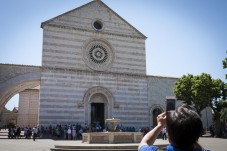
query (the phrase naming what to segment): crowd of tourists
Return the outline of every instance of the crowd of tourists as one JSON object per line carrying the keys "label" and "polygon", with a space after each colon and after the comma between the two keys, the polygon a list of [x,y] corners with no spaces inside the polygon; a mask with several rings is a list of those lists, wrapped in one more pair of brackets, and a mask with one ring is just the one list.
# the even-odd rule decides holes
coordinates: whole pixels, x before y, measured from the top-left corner
{"label": "crowd of tourists", "polygon": [[[42,126],[32,127],[26,126],[22,128],[21,127],[13,126],[8,127],[8,138],[12,138],[11,139],[15,138],[19,139],[20,138],[24,138],[29,139],[33,138],[34,141],[37,137],[40,138],[47,138],[56,139],[75,140],[80,140],[82,139],[82,135],[83,133],[92,132],[104,132],[109,131],[103,128],[102,128],[100,124],[93,124],[95,125],[89,127],[86,123],[82,126],[83,125],[76,123],[78,124],[63,124],[65,125],[60,124],[54,125],[56,126],[50,125],[46,127]],[[116,130],[116,131],[125,132],[136,132],[135,127],[125,127],[121,125],[117,125]]]}

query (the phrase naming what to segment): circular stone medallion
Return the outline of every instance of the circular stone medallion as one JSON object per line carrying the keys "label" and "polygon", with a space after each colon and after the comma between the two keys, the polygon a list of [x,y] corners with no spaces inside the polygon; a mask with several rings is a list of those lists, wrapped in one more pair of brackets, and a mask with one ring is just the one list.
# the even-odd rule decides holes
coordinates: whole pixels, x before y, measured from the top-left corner
{"label": "circular stone medallion", "polygon": [[92,69],[94,70],[101,71],[107,70],[112,64],[114,56],[114,55],[113,51],[111,47],[108,43],[103,41],[104,40],[94,40],[86,44],[83,50],[83,58],[86,64],[87,65]]}

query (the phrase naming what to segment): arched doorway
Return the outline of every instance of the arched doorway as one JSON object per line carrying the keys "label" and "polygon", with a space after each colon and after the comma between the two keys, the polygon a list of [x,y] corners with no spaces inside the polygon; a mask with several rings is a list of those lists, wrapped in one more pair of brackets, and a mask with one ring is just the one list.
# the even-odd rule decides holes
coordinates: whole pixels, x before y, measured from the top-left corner
{"label": "arched doorway", "polygon": [[155,104],[151,106],[150,113],[150,125],[151,127],[155,127],[157,124],[157,117],[160,113],[164,112],[164,106],[160,104]]}
{"label": "arched doorway", "polygon": [[104,128],[105,117],[104,116],[105,114],[104,103],[91,103],[91,122],[94,127],[97,123],[98,124],[103,128]]}
{"label": "arched doorway", "polygon": [[112,118],[112,112],[114,99],[111,93],[106,88],[97,86],[99,87],[94,87],[89,89],[85,94],[83,101],[84,101],[85,113],[85,123],[86,123],[91,126],[96,126],[94,125],[98,122],[102,128],[105,128],[105,119],[110,118]]}
{"label": "arched doorway", "polygon": [[90,104],[90,114],[91,120],[90,122],[93,127],[95,127],[97,123],[98,124],[103,128],[104,128],[105,124],[105,116],[106,116],[105,112],[107,109],[107,103],[108,103],[107,99],[103,94],[97,93],[95,94],[91,97]]}
{"label": "arched doorway", "polygon": [[162,113],[162,110],[159,108],[155,108],[152,113],[153,115],[153,126],[154,128],[157,124],[157,116]]}

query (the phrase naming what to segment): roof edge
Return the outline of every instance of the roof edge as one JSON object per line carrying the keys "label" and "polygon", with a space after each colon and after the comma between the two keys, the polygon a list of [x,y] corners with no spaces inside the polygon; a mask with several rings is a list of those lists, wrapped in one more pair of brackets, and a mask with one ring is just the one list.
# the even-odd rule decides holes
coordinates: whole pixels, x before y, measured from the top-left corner
{"label": "roof edge", "polygon": [[73,9],[64,13],[50,19],[41,23],[41,28],[42,28],[47,24],[53,20],[65,15],[70,13],[78,9],[80,9],[88,5],[91,5],[89,4],[96,2],[94,1],[96,0],[92,1],[81,6]]}
{"label": "roof edge", "polygon": [[60,17],[70,13],[78,9],[80,9],[87,6],[88,5],[92,4],[93,3],[98,2],[104,6],[108,9],[118,17],[121,19],[128,25],[132,28],[138,33],[142,36],[142,38],[146,39],[148,38],[137,29],[128,22],[123,18],[119,15],[113,10],[103,2],[100,0],[94,0],[81,6],[66,12],[62,14],[48,20],[41,23],[41,28],[42,28],[47,24],[55,19],[56,19]]}

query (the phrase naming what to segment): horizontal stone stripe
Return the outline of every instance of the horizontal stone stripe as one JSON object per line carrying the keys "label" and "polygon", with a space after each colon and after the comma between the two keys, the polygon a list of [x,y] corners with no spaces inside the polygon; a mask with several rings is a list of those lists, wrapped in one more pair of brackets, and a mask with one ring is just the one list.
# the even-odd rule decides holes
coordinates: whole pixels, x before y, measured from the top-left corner
{"label": "horizontal stone stripe", "polygon": [[40,103],[40,108],[42,108],[41,112],[42,111],[43,111],[44,108],[48,108],[48,110],[51,109],[65,110],[69,110],[77,108],[77,104],[75,103],[66,103],[68,104],[61,102],[53,104],[46,105],[48,104],[42,105],[44,104]]}
{"label": "horizontal stone stripe", "polygon": [[[116,61],[115,64],[113,66],[112,71],[111,69],[112,72],[123,73],[136,74],[145,75],[146,73],[145,67],[143,67],[141,66],[136,69],[131,69],[129,70],[127,65],[126,64],[123,68],[122,65],[123,64],[118,63],[120,64],[116,64]],[[119,66],[121,67],[118,67]],[[141,69],[142,68],[144,69]]]}
{"label": "horizontal stone stripe", "polygon": [[122,44],[131,46],[142,45],[144,46],[145,45],[145,41],[144,39],[130,38],[125,37],[121,37],[117,36],[119,37],[113,36],[106,36],[106,39],[109,41],[111,41],[111,44]]}
{"label": "horizontal stone stripe", "polygon": [[66,37],[76,37],[76,36],[81,38],[81,40],[84,39],[80,37],[84,37],[87,34],[92,34],[89,32],[74,30],[63,28],[55,27],[51,26],[44,29],[44,37],[49,35],[51,36]]}
{"label": "horizontal stone stripe", "polygon": [[69,55],[67,55],[55,54],[57,53],[53,54],[49,53],[47,54],[46,52],[44,55],[43,53],[43,58],[48,58],[50,60],[56,61],[61,60],[67,62],[74,62],[78,60],[80,60],[82,63],[82,59],[76,55],[71,55],[73,54]]}
{"label": "horizontal stone stripe", "polygon": [[[60,18],[59,20],[55,21],[55,24],[60,25],[72,27],[82,28],[82,29],[86,28],[89,29],[93,28],[91,26],[91,22],[86,22],[82,21],[84,22],[80,21],[80,23],[77,19],[76,21],[71,18],[72,19]],[[82,20],[85,18],[81,19]]]}
{"label": "horizontal stone stripe", "polygon": [[62,56],[60,55],[64,54],[64,56],[68,57],[74,55],[78,55],[78,56],[82,55],[81,50],[77,51],[79,50],[73,49],[60,49],[56,48],[52,49],[53,48],[48,49],[50,48],[45,48],[44,52],[43,50],[43,55],[49,55]]}
{"label": "horizontal stone stripe", "polygon": [[[55,87],[56,85],[56,89],[60,89],[60,86],[67,87],[65,88],[71,89],[76,87],[77,86],[88,86],[93,85],[93,86],[97,84],[97,86],[106,86],[110,89],[112,89],[115,91],[131,91],[129,90],[138,91],[147,91],[147,86],[145,82],[144,85],[141,81],[142,84],[134,83],[120,81],[116,82],[117,81],[108,81],[104,79],[97,80],[88,78],[77,78],[79,79],[63,80],[64,79],[60,80],[53,81],[49,79],[42,79],[42,86],[45,87]],[[118,84],[119,83],[121,84]],[[132,88],[129,88],[130,87]]]}
{"label": "horizontal stone stripe", "polygon": [[[131,101],[135,100],[140,101],[138,100],[143,101],[145,101],[147,98],[147,96],[142,95],[138,94],[134,94],[136,93],[132,91],[123,91],[125,92],[121,92],[115,93],[115,98],[119,100],[120,103],[120,100],[129,100],[127,101],[133,100]],[[127,93],[127,97],[126,95]]]}
{"label": "horizontal stone stripe", "polygon": [[[121,94],[117,93],[113,93],[113,95],[118,103],[122,103],[127,101],[128,102],[137,102],[141,103],[143,102],[147,102],[147,98],[148,100],[146,93],[145,95],[139,94],[135,94],[134,92],[124,91],[126,92],[121,92]],[[64,90],[62,90],[62,94],[60,91],[56,92],[40,92],[40,99],[45,99],[43,98],[48,97],[50,99],[60,98],[64,98],[66,97],[67,99],[71,97],[77,99],[77,100],[81,100],[81,97],[83,97],[86,91],[81,92],[77,91],[73,92],[65,93]]]}
{"label": "horizontal stone stripe", "polygon": [[41,125],[48,128],[50,124],[51,125],[59,125],[57,124],[65,125],[66,124],[67,125],[72,123],[70,122],[74,122],[74,124],[79,123],[83,124],[85,122],[83,121],[79,121],[75,120],[73,121],[69,120],[71,121],[64,120],[60,120],[51,122],[48,120],[43,121],[43,120],[39,122],[40,124]]}
{"label": "horizontal stone stripe", "polygon": [[51,72],[41,72],[42,76],[53,78],[69,78],[75,79],[83,77],[87,79],[88,78],[92,78],[97,77],[101,79],[105,79],[119,81],[129,81],[135,83],[140,83],[144,81],[144,83],[147,83],[147,78],[145,77],[130,76],[124,75],[118,75],[106,73],[102,73],[88,72],[79,72],[79,71],[72,74],[73,73]]}
{"label": "horizontal stone stripe", "polygon": [[[129,58],[131,59],[126,58],[128,57],[123,55],[118,54],[120,55],[116,55],[115,59],[116,59],[118,63],[126,64],[130,66],[131,65],[141,66],[146,67],[146,62],[144,58],[142,57],[130,56]],[[134,66],[133,67],[134,69]]]}
{"label": "horizontal stone stripe", "polygon": [[78,30],[89,30],[87,31],[92,30],[91,25],[90,28],[85,24],[84,26],[82,25],[77,24],[77,25],[70,24],[69,22],[63,22],[65,23],[61,22],[55,22],[57,21],[50,23],[55,26],[59,26],[65,28],[70,28]]}
{"label": "horizontal stone stripe", "polygon": [[57,104],[66,105],[73,105],[77,106],[77,103],[80,102],[82,101],[79,99],[75,99],[74,97],[74,101],[72,98],[71,100],[66,98],[59,98],[58,100],[56,99],[47,98],[45,99],[40,99],[40,103],[43,105],[53,105]]}
{"label": "horizontal stone stripe", "polygon": [[[88,86],[93,85],[98,82],[99,84],[97,85],[102,85],[102,86],[106,85],[110,88],[116,89],[116,91],[137,91],[139,90],[144,91],[146,90],[147,92],[147,86],[145,82],[144,84],[142,80],[141,83],[136,83],[132,81],[113,81],[115,80],[108,81],[108,79],[96,79],[94,78],[92,79],[88,77],[87,78],[83,78],[67,79],[65,80],[61,78],[62,79],[55,79],[55,81],[54,81],[50,79],[44,79],[40,80],[44,83],[42,83],[42,86],[60,86],[72,88],[76,86]],[[58,87],[57,89],[59,89]]]}
{"label": "horizontal stone stripe", "polygon": [[132,121],[130,122],[126,121],[122,122],[122,123],[123,126],[127,126],[130,127],[128,126],[133,127],[138,127],[139,126],[140,127],[149,126],[148,121],[149,123],[148,119],[147,121]]}
{"label": "horizontal stone stripe", "polygon": [[56,27],[51,26],[44,30],[44,38],[47,35],[53,35],[61,37],[61,36],[64,37],[79,37],[82,39],[80,40],[85,40],[89,38],[94,36],[95,34],[91,32],[83,31],[69,29]]}
{"label": "horizontal stone stripe", "polygon": [[114,32],[119,33],[124,33],[136,35],[138,34],[134,31],[136,30],[133,30],[124,24],[117,23],[117,27],[116,24],[116,22],[107,22],[108,24],[109,25],[105,26],[105,32],[116,33]]}
{"label": "horizontal stone stripe", "polygon": [[54,88],[56,87],[51,88],[51,90],[47,87],[46,87],[42,89],[42,94],[49,93],[55,92],[54,93],[58,92],[62,92],[66,94],[73,93],[75,93],[80,94],[84,92],[85,91],[80,90],[79,91],[75,89],[77,88],[69,88],[67,87],[63,89],[64,88],[58,88],[60,89]]}
{"label": "horizontal stone stripe", "polygon": [[65,98],[63,99],[68,98],[75,98],[78,96],[74,94],[58,94],[60,93],[49,94],[51,93],[43,94],[41,92],[40,96],[41,94],[42,98],[46,97],[50,98],[48,97],[54,97]]}
{"label": "horizontal stone stripe", "polygon": [[77,98],[66,98],[68,99],[64,98],[58,98],[60,97],[51,98],[44,98],[40,99],[40,102],[42,102],[42,104],[59,103],[57,102],[70,103],[72,104],[73,102],[74,104],[78,102],[81,102],[81,99],[79,98],[83,98],[81,96]]}
{"label": "horizontal stone stripe", "polygon": [[[145,64],[143,65],[134,64],[130,64],[124,63],[124,64],[120,62],[115,61],[115,63],[114,65],[113,63],[112,72],[125,73],[134,74],[145,75],[146,73],[146,68]],[[129,69],[129,66],[134,66],[134,68]]]}
{"label": "horizontal stone stripe", "polygon": [[[139,119],[143,117],[138,117],[136,121],[135,119],[133,120],[122,119],[121,122],[122,125],[125,126],[129,124],[133,124],[134,125],[133,123],[135,122],[136,123],[141,123],[143,124],[139,126],[144,126],[144,124],[147,125],[144,123],[148,123],[149,121],[149,119],[148,118],[144,120],[145,119]],[[117,118],[120,119],[122,118],[115,116],[116,120]]]}
{"label": "horizontal stone stripe", "polygon": [[[40,93],[40,97],[41,99],[46,97],[51,98],[59,97],[60,98],[75,98],[79,95],[77,95],[73,93],[73,94],[57,93],[50,93],[46,92],[48,93]],[[142,98],[142,96],[134,95],[133,94],[135,93],[131,92],[127,92],[128,95],[127,96],[123,95],[121,96],[125,96],[126,99],[124,99],[132,102],[136,102],[137,101],[138,103],[138,99],[140,102],[145,102],[147,98],[146,97]],[[119,99],[116,97],[115,96],[115,100],[119,102],[122,100],[120,99]],[[81,97],[80,95],[79,99]]]}
{"label": "horizontal stone stripe", "polygon": [[[91,23],[93,20],[94,19],[83,17],[82,17],[79,15],[67,14],[67,18],[59,18],[58,21],[65,22],[69,22],[75,24],[75,23],[84,24],[88,24],[88,22],[91,28]],[[75,19],[76,17],[76,21]]]}
{"label": "horizontal stone stripe", "polygon": [[[122,120],[121,122],[123,126],[130,125],[137,125],[138,124],[143,127],[144,126],[149,126],[147,125],[149,121],[148,119],[146,120],[140,120],[134,121],[136,120],[132,121],[134,120],[123,120],[125,121]],[[147,123],[147,124],[146,125],[146,123]]]}
{"label": "horizontal stone stripe", "polygon": [[134,52],[145,53],[145,45],[143,44],[139,44],[131,43],[127,42],[129,43],[117,42],[111,41],[111,43],[112,47],[113,47],[118,50],[125,50],[125,48],[127,48],[126,50],[129,52],[130,49],[133,53],[134,50]]}
{"label": "horizontal stone stripe", "polygon": [[116,102],[119,103],[121,107],[135,107],[135,106],[147,108],[147,104],[149,103],[143,102],[132,102],[124,101],[120,100],[123,102]]}
{"label": "horizontal stone stripe", "polygon": [[147,114],[148,113],[143,110],[142,111],[138,110],[133,110],[135,111],[119,111],[115,114],[114,115],[118,114],[121,115],[130,116],[128,117],[133,116],[139,116],[137,117],[142,116],[143,116]]}
{"label": "horizontal stone stripe", "polygon": [[132,96],[132,95],[127,96],[129,97],[125,97],[128,99],[118,99],[116,96],[115,99],[120,105],[120,102],[127,102],[134,103],[138,103],[138,102],[142,104],[143,102],[145,106],[146,104],[146,107],[148,103],[147,102],[147,98],[136,97],[138,96],[136,95]]}
{"label": "horizontal stone stripe", "polygon": [[126,116],[128,117],[117,115],[118,118],[122,121],[148,121],[148,118],[146,117],[140,117],[142,116],[138,117],[134,117],[136,116],[130,117]]}
{"label": "horizontal stone stripe", "polygon": [[134,30],[120,30],[117,28],[111,29],[105,28],[104,32],[105,30],[105,33],[109,33],[116,34],[118,33],[122,35],[133,36],[138,36],[137,32],[136,34]]}
{"label": "horizontal stone stripe", "polygon": [[[46,46],[57,46],[69,48],[77,48],[83,46],[83,44],[84,42],[79,41],[68,38],[65,38],[61,37],[57,38],[57,36],[52,36],[48,35],[48,37],[45,37],[44,42],[44,48],[46,48]],[[133,52],[143,56],[145,56],[145,49],[144,44],[136,44],[132,42],[130,43],[124,43],[119,41],[117,42],[111,41],[111,44],[113,48],[114,48],[117,53],[119,49],[120,53],[125,53],[130,54],[130,52]],[[124,51],[120,51],[121,50],[125,50]],[[52,37],[54,38],[51,38]],[[54,39],[55,38],[57,39]],[[138,51],[139,50],[141,51]]]}
{"label": "horizontal stone stripe", "polygon": [[60,116],[61,115],[54,115],[56,116],[52,115],[48,116],[49,115],[41,116],[40,114],[39,118],[42,119],[53,119],[51,120],[60,119],[72,119],[67,117],[69,116],[64,115]]}
{"label": "horizontal stone stripe", "polygon": [[63,52],[66,56],[69,55],[82,55],[81,51],[78,51],[73,48],[71,49],[63,49],[53,48],[55,49],[49,48],[45,48],[44,50],[43,48],[43,52],[44,54],[42,55],[48,55],[53,54],[58,55],[62,55]]}
{"label": "horizontal stone stripe", "polygon": [[[127,102],[126,101],[130,103],[136,103],[140,102],[141,106],[146,107],[148,105],[147,100],[146,98],[142,99],[140,99],[140,101],[138,101],[139,99],[136,98],[136,96],[130,96],[126,97],[130,99],[126,100],[121,100],[115,97],[115,102],[116,102],[119,103],[120,106],[120,107],[124,107],[125,106],[121,106],[121,104],[118,102],[125,102],[123,101]],[[59,101],[59,100],[63,100],[63,101],[67,99],[71,100],[73,98],[68,97],[70,98],[60,98],[59,95],[41,95],[40,98],[41,101],[47,99],[49,100],[49,103],[55,103]],[[79,96],[81,97],[76,97],[74,98],[76,102],[77,101],[81,102],[83,101],[83,97]],[[131,99],[129,98],[131,97]]]}
{"label": "horizontal stone stripe", "polygon": [[[82,58],[82,54],[79,52],[73,51],[75,52],[66,52],[68,51],[61,52],[63,51],[47,50],[46,48],[47,52],[43,52],[43,56],[44,60],[46,58],[50,59],[54,61],[58,61],[58,59],[63,60],[68,60],[64,62],[68,62],[74,61],[78,62],[79,61],[84,63]],[[120,54],[116,54],[115,60],[116,59],[115,63],[122,64],[127,64],[127,66],[130,65],[134,67],[137,66],[141,67],[141,66],[145,67],[146,66],[146,62],[144,58],[145,58],[144,56],[132,55],[128,54],[124,55]],[[130,58],[130,60],[125,59],[127,58]],[[65,55],[62,55],[63,54]]]}
{"label": "horizontal stone stripe", "polygon": [[51,114],[55,114],[58,113],[56,114],[61,115],[62,113],[62,115],[66,114],[77,115],[77,117],[79,117],[84,114],[84,111],[77,111],[76,108],[73,110],[55,110],[49,109],[45,111],[42,111],[46,113],[46,114],[53,113]]}
{"label": "horizontal stone stripe", "polygon": [[66,36],[58,35],[46,34],[45,37],[45,41],[54,41],[52,40],[56,41],[54,40],[60,41],[75,42],[79,45],[83,44],[84,42],[84,40],[82,40],[76,36],[75,35],[73,36]]}
{"label": "horizontal stone stripe", "polygon": [[[76,37],[80,37],[80,39],[75,39],[76,41],[85,42],[83,41],[89,38],[87,37],[93,37],[94,35],[94,33],[81,31],[64,29],[59,30],[59,28],[52,27],[52,28],[45,29],[44,35],[45,36],[43,37],[51,35],[49,36],[65,37],[69,37],[73,38]],[[136,44],[134,45],[140,44],[144,45],[145,44],[145,40],[144,39],[130,38],[122,37],[111,35],[103,35],[102,38],[115,43],[119,43],[120,42],[125,43],[125,45]],[[85,38],[86,37],[88,38]]]}
{"label": "horizontal stone stripe", "polygon": [[69,39],[63,40],[59,39],[49,38],[45,37],[44,42],[45,43],[50,44],[48,43],[53,44],[51,43],[56,44],[60,44],[65,45],[76,46],[79,47],[77,46],[82,46],[83,44],[84,43],[73,40],[67,40]]}
{"label": "horizontal stone stripe", "polygon": [[75,67],[79,65],[83,66],[84,65],[85,65],[81,58],[70,59],[68,58],[69,59],[62,57],[57,57],[51,56],[53,57],[43,57],[43,62],[49,62],[56,63],[55,65],[59,66],[60,67],[62,65],[73,65]]}
{"label": "horizontal stone stripe", "polygon": [[127,58],[131,58],[133,55],[134,57],[137,56],[140,58],[145,58],[146,55],[145,52],[139,52],[135,50],[136,51],[132,51],[131,49],[118,49],[114,51],[117,51],[116,56],[121,55],[125,57],[129,56],[131,56]]}
{"label": "horizontal stone stripe", "polygon": [[[69,51],[60,51],[44,49],[47,50],[43,52],[43,57],[57,59],[66,59],[74,61],[78,61],[78,60],[82,62],[82,55],[81,51],[76,51],[76,50],[68,52]],[[127,55],[124,51],[124,54],[120,53],[118,54],[117,52],[115,59],[117,59],[121,61],[123,63],[128,63],[133,62],[133,64],[138,64],[138,63],[143,65],[143,67],[146,62],[145,61],[145,56],[142,54],[134,54],[128,53]],[[126,58],[130,58],[130,60],[124,59]]]}
{"label": "horizontal stone stripe", "polygon": [[[115,97],[119,99],[120,100],[127,100],[132,98],[129,96],[132,96],[140,100],[145,99],[147,99],[148,95],[147,97],[147,92],[145,92],[141,90],[135,91],[137,90],[133,91],[126,91],[128,90],[122,91],[124,90],[120,91],[117,91],[113,89],[109,90],[109,91],[113,93]],[[53,87],[46,87],[46,89],[45,90],[41,90],[40,93],[41,95],[50,94],[60,94],[58,93],[65,94],[74,94],[76,97],[76,94],[83,94],[91,87],[87,85],[83,86],[80,86],[80,90],[68,90],[64,90],[64,88],[61,88],[57,89]],[[72,87],[71,89],[76,89],[76,87]],[[102,86],[108,88],[107,85],[106,86]],[[51,89],[55,89],[56,90],[51,90]],[[64,87],[66,88],[68,89],[68,87]],[[96,85],[99,86],[101,85]],[[48,90],[49,88],[49,92]],[[128,97],[125,97],[126,96]]]}
{"label": "horizontal stone stripe", "polygon": [[133,107],[135,106],[127,107],[129,106],[125,107],[120,106],[121,109],[125,111],[129,111],[129,112],[137,110],[142,111],[146,108],[148,108],[143,106],[139,106]]}
{"label": "horizontal stone stripe", "polygon": [[[71,16],[66,16],[69,18],[60,18],[55,22],[58,23],[64,23],[65,26],[69,25],[70,26],[75,26],[83,28],[87,28],[89,29],[91,28],[91,24],[93,20],[89,18],[85,18],[83,17],[81,18],[81,16],[77,16],[76,18],[80,18],[81,19],[76,20]],[[135,34],[135,31],[133,30],[130,30],[130,28],[124,24],[118,23],[116,27],[116,22],[113,22],[105,21],[105,24],[108,24],[106,25],[104,30],[109,30],[113,32],[119,31],[117,32],[123,32],[127,31],[131,33],[131,31],[133,31]],[[114,28],[117,31],[113,31]]]}
{"label": "horizontal stone stripe", "polygon": [[82,121],[84,121],[84,118],[81,118],[84,116],[80,115],[82,116],[78,115],[80,116],[76,115],[71,115],[67,113],[68,114],[60,114],[60,115],[55,113],[54,114],[40,115],[40,117],[44,117],[46,118],[41,118],[39,119],[46,121],[44,120],[48,120],[48,117],[52,117],[53,118],[49,119],[52,123],[54,121],[58,122],[62,121],[62,122],[64,121],[69,122],[73,122],[71,121],[77,122],[75,121],[79,122],[79,120]]}
{"label": "horizontal stone stripe", "polygon": [[82,67],[86,64],[82,64],[77,62],[67,62],[67,60],[55,61],[51,61],[47,58],[43,58],[43,61],[42,62],[44,67],[48,65],[49,66],[57,67],[59,68],[74,69],[85,69]]}
{"label": "horizontal stone stripe", "polygon": [[[134,69],[137,67],[147,68],[146,67],[146,61],[142,58],[139,57],[137,58],[134,56],[129,59],[126,57],[118,55],[116,55],[114,65],[114,67],[120,67],[118,68],[123,67],[125,67],[126,66],[131,69],[133,70]],[[122,66],[121,65],[122,63]]]}
{"label": "horizontal stone stripe", "polygon": [[52,46],[57,47],[68,48],[72,48],[81,49],[81,46],[80,46],[73,44],[67,44],[52,42],[48,42],[44,41],[43,43],[43,47],[45,50],[45,46]]}
{"label": "horizontal stone stripe", "polygon": [[[75,108],[71,107],[73,108],[67,108],[69,107],[65,108],[61,107],[63,108],[42,108],[39,110],[43,113],[47,113],[47,112],[51,113],[52,112],[67,113],[69,112],[75,114],[79,114],[84,113],[84,108],[79,108],[76,106]],[[63,106],[68,103],[63,104],[59,103],[55,103],[58,105],[61,105]],[[44,104],[46,102],[43,102],[42,105],[52,105],[50,104],[46,104],[48,103]]]}
{"label": "horizontal stone stripe", "polygon": [[40,85],[47,87],[55,87],[56,85],[56,89],[60,89],[60,87],[58,86],[68,87],[68,89],[71,89],[76,87],[77,86],[88,86],[93,85],[98,82],[99,84],[97,85],[103,86],[107,85],[109,89],[110,88],[115,89],[115,91],[136,91],[138,92],[143,91],[147,91],[147,87],[146,83],[142,84],[134,83],[130,83],[130,81],[128,82],[118,81],[119,83],[121,82],[121,84],[114,83],[114,81],[106,81],[105,79],[99,80],[91,79],[87,78],[83,79],[84,78],[78,78],[78,80],[74,79],[70,80],[60,80],[52,81],[48,79],[43,79],[40,81],[44,82]]}
{"label": "horizontal stone stripe", "polygon": [[[118,34],[128,36],[136,36],[136,37],[138,36],[142,38],[142,37],[138,35],[138,33],[134,30],[133,30],[130,28],[125,28],[124,30],[117,27],[116,26],[111,29],[107,27],[107,28],[104,29],[102,33],[109,34]],[[76,26],[68,22],[54,22],[51,24],[48,25],[51,26],[49,25],[56,26],[57,26],[65,28],[80,30],[85,30],[93,32],[95,31],[90,27],[92,26],[87,26],[87,24],[83,25],[81,25],[77,24]]]}
{"label": "horizontal stone stripe", "polygon": [[102,74],[92,73],[88,72],[83,74],[82,72],[82,74],[78,72],[78,73],[71,74],[59,72],[42,72],[41,75],[46,77],[42,77],[43,79],[50,78],[48,79],[55,78],[61,79],[61,78],[69,80],[74,79],[81,78],[86,79],[90,78],[89,79],[93,78],[94,79],[96,78],[110,80],[108,81],[112,81],[114,80],[115,82],[120,81],[129,81],[135,83],[140,83],[144,81],[144,83],[147,83],[147,79],[142,77],[143,78],[132,76],[118,76],[111,74]]}
{"label": "horizontal stone stripe", "polygon": [[[125,91],[126,92],[133,92],[141,94],[147,94],[142,92],[147,91],[146,86],[147,85],[143,85],[143,86],[136,83],[120,85],[109,83],[111,82],[107,82],[101,81],[103,82],[95,81],[97,82],[90,81],[92,82],[87,82],[86,80],[80,81],[79,80],[77,84],[75,81],[59,82],[55,82],[41,81],[43,82],[42,87],[50,88],[50,91],[54,90],[52,91],[59,89],[57,90],[71,89],[72,91],[76,89],[76,87],[80,87],[82,91],[82,89],[87,89],[87,87],[96,86],[100,86],[105,87],[115,92]],[[134,87],[134,89],[132,88],[128,88],[130,87]]]}
{"label": "horizontal stone stripe", "polygon": [[78,116],[74,118],[73,119],[70,115],[70,117],[66,117],[63,119],[47,119],[49,118],[41,119],[41,117],[39,121],[43,123],[47,123],[51,124],[49,123],[54,124],[70,124],[75,123],[73,124],[79,123],[84,124],[84,117],[82,116],[83,117],[78,117]]}
{"label": "horizontal stone stripe", "polygon": [[[73,69],[83,70],[84,68],[88,68],[85,64],[81,62],[82,63],[77,62],[73,63],[74,62],[68,62],[67,60],[55,61],[49,61],[49,59],[44,57],[42,62],[44,67],[47,66],[51,66],[60,68]],[[133,66],[137,68],[131,69],[128,68],[129,66],[128,64],[124,64],[115,62],[115,63],[111,69],[112,72],[121,73],[127,74],[125,73],[134,74],[146,74],[146,67],[145,67],[142,65],[130,64],[130,66]]]}
{"label": "horizontal stone stripe", "polygon": [[[128,100],[132,98],[133,97],[134,97],[139,101],[146,100],[148,98],[147,94],[148,93],[140,90],[136,91],[121,91],[117,92],[113,90],[114,91],[110,90],[109,91],[113,93],[116,98],[120,100]],[[50,87],[49,89],[47,86],[47,88],[41,91],[40,92],[41,96],[42,95],[48,94],[46,95],[53,94],[73,94],[77,96],[78,97],[83,94],[88,90],[89,86],[84,86],[83,89],[77,90],[66,90],[63,88],[61,88],[57,89],[53,87],[53,88]],[[74,88],[76,87],[72,88],[70,89],[76,89]],[[127,96],[130,95],[131,97]],[[66,88],[68,89],[67,86]],[[135,100],[134,98],[133,100]],[[53,89],[55,90],[52,90]]]}

